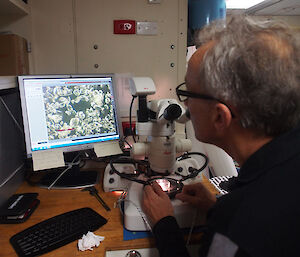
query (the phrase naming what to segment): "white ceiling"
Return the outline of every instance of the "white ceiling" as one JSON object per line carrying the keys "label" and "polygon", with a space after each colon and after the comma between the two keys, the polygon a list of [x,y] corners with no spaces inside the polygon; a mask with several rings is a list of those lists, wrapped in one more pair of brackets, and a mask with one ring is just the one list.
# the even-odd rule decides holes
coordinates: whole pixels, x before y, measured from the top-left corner
{"label": "white ceiling", "polygon": [[241,11],[243,10],[236,11],[238,10],[232,10],[228,9],[228,13],[235,12],[244,12],[255,15],[259,15],[272,16],[270,15],[279,16],[300,16],[300,0],[266,0],[266,1],[253,7],[246,10]]}

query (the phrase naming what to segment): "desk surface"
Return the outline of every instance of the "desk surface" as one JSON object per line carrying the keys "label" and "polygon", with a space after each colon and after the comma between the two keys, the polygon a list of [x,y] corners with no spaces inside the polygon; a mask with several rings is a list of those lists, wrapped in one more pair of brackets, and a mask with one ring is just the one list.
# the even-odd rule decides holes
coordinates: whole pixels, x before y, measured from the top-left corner
{"label": "desk surface", "polygon": [[[17,233],[37,223],[54,216],[65,212],[84,207],[90,207],[103,216],[108,220],[107,224],[93,232],[97,235],[105,236],[105,240],[96,248],[92,251],[88,251],[80,252],[77,247],[77,241],[73,242],[44,255],[45,257],[53,256],[57,257],[76,256],[93,256],[104,257],[107,250],[126,249],[135,249],[149,247],[154,247],[154,238],[148,238],[123,241],[123,234],[122,217],[118,208],[114,208],[114,204],[118,198],[118,195],[112,192],[103,192],[102,186],[98,185],[95,187],[98,189],[101,196],[111,209],[111,211],[107,212],[94,197],[89,194],[89,192],[83,192],[79,189],[69,190],[49,190],[35,186],[31,186],[24,182],[20,187],[16,193],[35,192],[39,194],[38,199],[40,200],[40,204],[31,216],[26,222],[19,224],[0,224],[0,243],[1,247],[0,256],[5,257],[12,257],[17,255],[9,242],[10,238]],[[193,241],[199,241],[199,236],[195,236]]]}

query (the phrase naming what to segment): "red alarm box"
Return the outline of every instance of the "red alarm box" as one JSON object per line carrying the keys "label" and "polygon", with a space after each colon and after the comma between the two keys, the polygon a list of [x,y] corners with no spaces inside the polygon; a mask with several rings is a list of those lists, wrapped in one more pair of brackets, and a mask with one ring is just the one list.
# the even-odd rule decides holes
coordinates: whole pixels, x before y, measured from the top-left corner
{"label": "red alarm box", "polygon": [[114,34],[136,34],[136,21],[134,20],[114,20]]}

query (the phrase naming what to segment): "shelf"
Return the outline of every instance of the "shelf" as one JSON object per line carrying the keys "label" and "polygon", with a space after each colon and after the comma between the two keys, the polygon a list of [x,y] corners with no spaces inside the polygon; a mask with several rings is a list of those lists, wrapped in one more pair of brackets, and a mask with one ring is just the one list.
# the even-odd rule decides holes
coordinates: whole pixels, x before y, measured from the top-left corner
{"label": "shelf", "polygon": [[0,15],[26,15],[30,13],[30,9],[28,4],[27,4],[21,0],[1,0],[0,3]]}

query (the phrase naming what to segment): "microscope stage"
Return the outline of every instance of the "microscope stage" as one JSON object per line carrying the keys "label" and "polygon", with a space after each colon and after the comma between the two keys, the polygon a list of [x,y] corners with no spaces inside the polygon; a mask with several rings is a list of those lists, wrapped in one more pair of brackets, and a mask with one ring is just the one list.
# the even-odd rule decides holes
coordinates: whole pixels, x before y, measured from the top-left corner
{"label": "microscope stage", "polygon": [[[150,230],[146,224],[143,219],[146,219],[146,217],[142,210],[141,204],[143,191],[143,185],[138,183],[132,182],[129,189],[124,206],[124,225],[127,230],[134,231],[146,231]],[[187,228],[193,226],[203,225],[204,223],[205,216],[198,212],[196,208],[193,207],[186,203],[184,203],[177,199],[171,200],[174,210],[174,215],[178,223],[181,228]]]}

